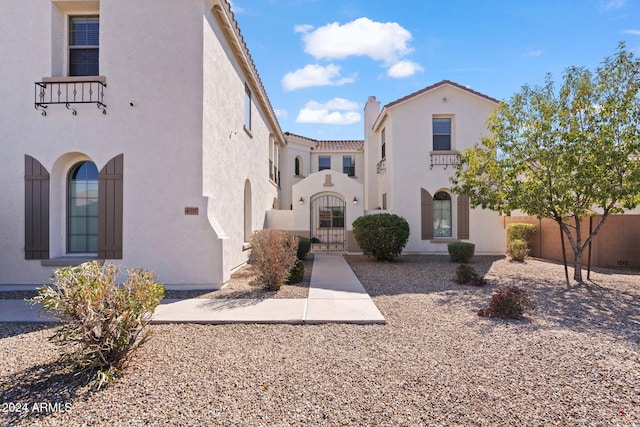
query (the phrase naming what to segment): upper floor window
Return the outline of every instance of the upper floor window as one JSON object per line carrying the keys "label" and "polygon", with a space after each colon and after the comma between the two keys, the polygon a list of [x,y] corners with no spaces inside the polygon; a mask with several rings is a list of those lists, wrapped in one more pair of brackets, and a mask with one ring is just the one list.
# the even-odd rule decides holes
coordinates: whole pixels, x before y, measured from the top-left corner
{"label": "upper floor window", "polygon": [[331,157],[329,156],[319,156],[319,165],[318,170],[320,171],[324,170],[331,169]]}
{"label": "upper floor window", "polygon": [[294,161],[294,172],[295,176],[300,176],[301,174],[301,158],[298,156],[297,156]]}
{"label": "upper floor window", "polygon": [[447,151],[451,150],[451,118],[432,118],[433,138],[433,151]]}
{"label": "upper floor window", "polygon": [[382,129],[381,136],[381,159],[385,159],[386,157],[386,128],[384,129]]}
{"label": "upper floor window", "polygon": [[87,16],[71,16],[69,19],[69,76],[99,76],[99,16],[95,15]]}
{"label": "upper floor window", "polygon": [[251,130],[251,92],[247,84],[245,82],[245,125],[246,129]]}
{"label": "upper floor window", "polygon": [[355,156],[351,155],[347,155],[343,156],[343,173],[344,173],[351,177],[355,177]]}

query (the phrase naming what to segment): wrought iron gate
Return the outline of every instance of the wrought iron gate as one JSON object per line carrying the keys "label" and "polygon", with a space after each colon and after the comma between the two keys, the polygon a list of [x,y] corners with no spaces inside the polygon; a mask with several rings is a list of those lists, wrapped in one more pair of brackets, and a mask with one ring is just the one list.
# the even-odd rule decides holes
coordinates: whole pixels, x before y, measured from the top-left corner
{"label": "wrought iron gate", "polygon": [[310,237],[312,242],[312,251],[345,251],[345,224],[346,202],[338,196],[327,194],[311,197],[310,209],[311,221]]}

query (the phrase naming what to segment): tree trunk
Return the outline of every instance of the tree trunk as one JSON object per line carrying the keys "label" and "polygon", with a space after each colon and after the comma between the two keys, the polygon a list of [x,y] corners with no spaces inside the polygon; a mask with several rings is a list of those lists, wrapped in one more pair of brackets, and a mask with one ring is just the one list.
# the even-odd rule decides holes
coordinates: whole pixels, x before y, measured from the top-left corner
{"label": "tree trunk", "polygon": [[574,267],[574,280],[579,283],[583,283],[582,274],[582,257],[583,251],[584,250],[580,249],[576,251],[574,247],[574,254],[575,258]]}
{"label": "tree trunk", "polygon": [[575,262],[574,263],[574,280],[579,283],[583,283],[582,274],[582,255],[583,251],[581,235],[581,226],[582,218],[576,216],[574,217],[575,225],[575,231],[576,235],[574,249]]}

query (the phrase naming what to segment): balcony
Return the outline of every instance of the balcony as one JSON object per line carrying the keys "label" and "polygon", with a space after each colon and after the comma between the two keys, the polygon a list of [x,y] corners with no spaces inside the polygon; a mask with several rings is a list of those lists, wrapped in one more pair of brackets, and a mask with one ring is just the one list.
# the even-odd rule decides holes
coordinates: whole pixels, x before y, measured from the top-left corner
{"label": "balcony", "polygon": [[59,78],[48,78],[41,82],[35,82],[34,106],[36,110],[40,111],[43,116],[47,115],[47,109],[49,105],[61,104],[71,111],[73,115],[77,115],[77,110],[71,107],[76,104],[96,104],[97,108],[106,114],[106,106],[104,103],[104,88],[107,86],[103,77],[92,77],[90,81],[86,78],[70,78],[63,77]]}
{"label": "balcony", "polygon": [[444,166],[445,171],[449,166],[459,167],[459,161],[459,157],[457,151],[447,151],[443,152],[433,151],[430,154],[430,169],[432,170],[434,166]]}
{"label": "balcony", "polygon": [[377,174],[384,174],[386,171],[386,159],[381,159],[377,164]]}

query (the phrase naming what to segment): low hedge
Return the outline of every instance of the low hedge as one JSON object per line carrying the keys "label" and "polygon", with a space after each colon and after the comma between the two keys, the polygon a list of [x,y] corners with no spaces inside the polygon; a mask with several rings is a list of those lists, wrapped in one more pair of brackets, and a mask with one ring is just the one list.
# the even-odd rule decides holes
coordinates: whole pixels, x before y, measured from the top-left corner
{"label": "low hedge", "polygon": [[475,244],[468,242],[452,242],[447,244],[450,257],[451,261],[452,262],[469,263],[473,257],[475,249]]}

